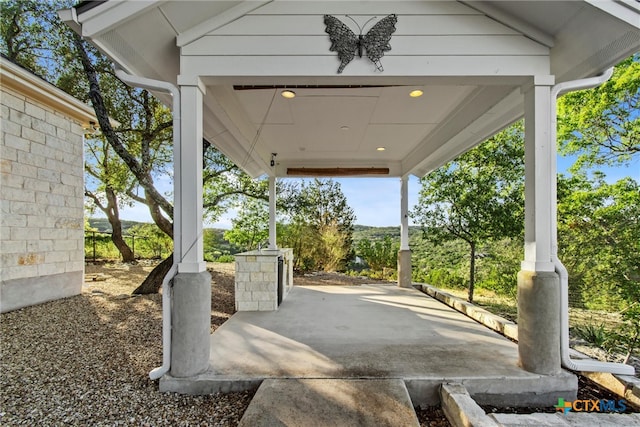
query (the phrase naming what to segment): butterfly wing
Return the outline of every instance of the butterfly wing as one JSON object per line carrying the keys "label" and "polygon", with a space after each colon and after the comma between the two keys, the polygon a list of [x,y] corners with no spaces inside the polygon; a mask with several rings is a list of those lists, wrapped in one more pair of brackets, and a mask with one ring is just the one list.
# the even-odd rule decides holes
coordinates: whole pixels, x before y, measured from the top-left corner
{"label": "butterfly wing", "polygon": [[377,22],[366,35],[363,36],[363,44],[367,53],[367,57],[375,64],[377,71],[384,71],[380,60],[384,55],[384,52],[391,50],[390,40],[396,29],[397,17],[395,14],[391,14]]}
{"label": "butterfly wing", "polygon": [[339,20],[333,16],[329,15],[324,15],[324,21],[326,28],[325,32],[329,35],[332,45],[331,43],[330,51],[334,51],[338,53],[338,56],[341,62],[337,72],[341,73],[347,64],[354,59],[358,46],[358,37],[355,33]]}

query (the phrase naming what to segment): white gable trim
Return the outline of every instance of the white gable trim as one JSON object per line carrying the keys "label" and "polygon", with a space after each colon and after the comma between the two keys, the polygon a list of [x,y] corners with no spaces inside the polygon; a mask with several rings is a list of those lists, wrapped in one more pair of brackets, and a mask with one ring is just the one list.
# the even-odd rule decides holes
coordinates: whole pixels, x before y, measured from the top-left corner
{"label": "white gable trim", "polygon": [[594,7],[598,8],[623,21],[640,29],[640,3],[636,0],[616,0],[612,1],[592,0],[584,0]]}
{"label": "white gable trim", "polygon": [[543,32],[524,21],[518,18],[512,16],[486,3],[476,1],[458,0],[461,3],[480,12],[502,24],[517,31],[530,39],[550,48],[551,48],[555,45],[553,37]]}
{"label": "white gable trim", "polygon": [[82,37],[92,38],[113,28],[114,24],[121,25],[127,21],[134,18],[148,10],[157,6],[158,1],[143,0],[130,2],[120,1],[108,1],[81,14],[82,32]]}
{"label": "white gable trim", "polygon": [[274,0],[267,0],[265,1],[245,1],[238,5],[178,35],[177,40],[177,46],[180,47],[190,44],[207,34],[234,21],[239,18],[269,3]]}

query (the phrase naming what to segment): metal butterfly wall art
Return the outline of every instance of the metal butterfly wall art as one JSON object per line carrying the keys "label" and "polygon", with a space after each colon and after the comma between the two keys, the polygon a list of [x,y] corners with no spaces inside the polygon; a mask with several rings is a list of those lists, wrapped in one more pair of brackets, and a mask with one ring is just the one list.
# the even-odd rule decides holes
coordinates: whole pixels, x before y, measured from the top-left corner
{"label": "metal butterfly wall art", "polygon": [[344,15],[352,20],[358,27],[360,34],[356,35],[350,28],[334,16],[328,15],[324,15],[324,22],[326,26],[325,32],[328,33],[331,43],[330,51],[334,51],[338,53],[338,57],[341,62],[337,72],[339,75],[343,71],[347,64],[353,60],[356,54],[361,58],[363,54],[363,50],[366,50],[366,55],[374,64],[377,71],[384,71],[380,59],[384,56],[384,52],[391,50],[390,40],[396,29],[397,17],[395,14],[391,14],[377,22],[365,35],[361,34],[364,28],[373,18],[366,22],[361,28],[356,21],[348,15]]}

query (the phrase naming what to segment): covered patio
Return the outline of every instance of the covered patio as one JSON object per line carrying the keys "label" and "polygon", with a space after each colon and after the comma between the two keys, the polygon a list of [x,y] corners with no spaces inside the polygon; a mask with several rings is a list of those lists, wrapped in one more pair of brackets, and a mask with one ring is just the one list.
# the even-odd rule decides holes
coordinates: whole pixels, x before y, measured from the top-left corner
{"label": "covered patio", "polygon": [[553,405],[561,395],[568,399],[576,398],[577,378],[568,373],[551,376],[530,373],[517,366],[518,352],[516,344],[431,297],[415,289],[379,284],[357,286],[295,286],[277,312],[238,312],[212,334],[210,342],[210,359],[207,371],[193,378],[185,379],[166,376],[160,382],[160,390],[194,394],[209,394],[222,391],[237,391],[256,388],[266,379],[280,378],[287,379],[329,378],[362,379],[394,378],[404,380],[414,406],[430,406],[439,404],[438,392],[441,384],[449,382],[463,383],[478,403],[499,405]]}
{"label": "covered patio", "polygon": [[[557,256],[555,104],[557,96],[573,90],[597,86],[608,79],[608,69],[640,49],[640,6],[633,0],[540,1],[123,1],[87,2],[59,13],[64,21],[114,60],[121,80],[151,90],[173,107],[175,172],[174,265],[165,283],[164,363],[150,374],[153,379],[163,377],[163,388],[180,383],[184,391],[197,390],[206,375],[241,375],[240,365],[228,366],[228,360],[247,360],[248,382],[271,372],[324,375],[347,374],[406,375],[410,382],[423,377],[428,385],[452,375],[468,379],[513,377],[531,384],[521,390],[566,390],[576,386],[563,369],[602,369],[629,374],[629,367],[579,366],[569,358],[566,316],[566,272]],[[276,253],[276,186],[279,176],[375,176],[397,179],[401,200],[397,215],[401,230],[398,289],[368,287],[343,292],[295,289],[276,313],[239,313],[219,334],[209,337],[210,283],[203,259],[202,220],[202,179],[203,139],[207,140],[253,177],[268,176],[270,187],[270,249]],[[517,346],[444,309],[411,289],[411,257],[408,235],[407,187],[409,174],[422,177],[524,116],[525,122],[525,253],[518,279],[519,341]],[[369,26],[385,21],[389,49],[383,44],[384,55],[373,62],[356,56],[346,64],[337,57],[327,26],[332,17],[348,25],[354,19],[353,36],[372,31]],[[358,367],[348,363],[357,332],[374,334],[358,356],[377,351],[384,361]],[[293,353],[305,350],[306,366],[265,341],[265,336],[278,337],[277,341]],[[333,318],[322,314],[325,303],[354,305]],[[324,327],[304,327],[309,312],[320,316]],[[394,329],[379,326],[377,316],[388,320]]]}

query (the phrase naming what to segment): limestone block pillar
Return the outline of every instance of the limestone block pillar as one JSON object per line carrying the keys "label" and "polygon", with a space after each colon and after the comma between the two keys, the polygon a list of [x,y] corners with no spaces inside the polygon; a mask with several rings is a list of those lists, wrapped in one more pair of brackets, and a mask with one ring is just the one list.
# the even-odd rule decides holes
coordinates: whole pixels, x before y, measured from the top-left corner
{"label": "limestone block pillar", "polygon": [[552,205],[557,201],[552,199],[555,170],[554,166],[555,146],[551,141],[550,90],[554,82],[553,76],[536,76],[531,87],[525,90],[525,258],[522,262],[518,278],[518,309],[519,363],[527,371],[548,375],[558,374],[561,370],[560,349],[560,284],[551,259],[552,229]]}

